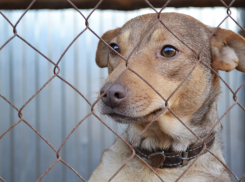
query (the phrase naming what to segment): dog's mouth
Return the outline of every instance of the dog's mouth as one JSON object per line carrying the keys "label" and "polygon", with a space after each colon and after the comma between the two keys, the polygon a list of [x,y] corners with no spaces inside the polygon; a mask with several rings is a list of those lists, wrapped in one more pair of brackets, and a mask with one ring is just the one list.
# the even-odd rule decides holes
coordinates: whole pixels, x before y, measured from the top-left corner
{"label": "dog's mouth", "polygon": [[155,110],[144,116],[135,117],[133,116],[129,116],[119,113],[114,112],[106,114],[107,115],[115,120],[116,122],[128,124],[132,123],[136,123],[151,122],[153,120],[157,120],[157,118],[165,112],[165,109],[163,108],[159,108]]}

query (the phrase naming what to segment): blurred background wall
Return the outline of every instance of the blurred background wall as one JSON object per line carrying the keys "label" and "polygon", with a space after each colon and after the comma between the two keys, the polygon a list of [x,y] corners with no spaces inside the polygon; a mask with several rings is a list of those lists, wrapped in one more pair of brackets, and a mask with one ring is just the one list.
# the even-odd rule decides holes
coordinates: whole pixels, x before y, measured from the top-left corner
{"label": "blurred background wall", "polygon": [[[81,96],[58,78],[54,78],[23,110],[24,118],[36,129],[58,150],[62,142],[79,121],[90,112],[90,107]],[[0,51],[0,93],[12,102],[19,108],[53,75],[53,65],[18,38],[14,38],[11,42]],[[9,182],[27,182],[36,181],[56,159],[55,152],[32,130],[25,123],[20,123],[4,136],[0,141],[0,176]],[[69,44],[85,27],[85,21],[78,12],[72,9],[64,10],[29,10],[17,27],[18,34],[28,41],[50,59],[57,62],[63,52]],[[62,149],[61,157],[87,180],[99,162],[102,151],[113,143],[116,136],[95,117],[89,116],[77,129],[71,136]],[[85,31],[72,46],[65,55],[60,64],[61,71],[60,76],[72,84],[92,102],[96,100],[97,95],[100,85],[107,76],[107,70],[97,68],[95,61],[95,55],[98,39],[89,31]],[[245,113],[239,106],[235,106],[221,121],[224,127],[222,133],[225,161],[239,178],[245,173]],[[99,35],[108,30],[122,26],[125,22],[136,16],[148,13],[155,13],[151,8],[130,11],[96,10],[89,20],[90,27]],[[167,8],[162,12],[176,12],[188,14],[211,26],[217,26],[226,16],[226,8]],[[41,181],[74,182],[81,181],[69,168],[59,162]],[[0,135],[19,119],[16,110],[0,97]],[[235,91],[244,81],[244,75],[235,70],[229,73],[221,72],[219,73]],[[234,103],[231,93],[222,82],[222,92],[218,108],[220,116]],[[0,14],[0,48],[13,34],[13,29]],[[24,10],[1,10],[14,24],[20,17]],[[101,116],[116,132],[122,133],[127,125],[117,124],[105,117]],[[232,15],[239,23],[243,23],[244,12],[238,8],[232,8]],[[239,28],[232,20],[228,19],[220,26],[238,32]],[[245,88],[239,91],[238,97],[244,107]],[[80,11],[86,15],[90,14],[91,9]]]}

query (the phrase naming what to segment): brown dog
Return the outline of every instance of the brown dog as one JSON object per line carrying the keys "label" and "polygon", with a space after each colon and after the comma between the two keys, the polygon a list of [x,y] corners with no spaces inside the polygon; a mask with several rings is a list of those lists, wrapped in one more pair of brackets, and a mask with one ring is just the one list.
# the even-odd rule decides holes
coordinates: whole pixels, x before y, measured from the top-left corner
{"label": "brown dog", "polygon": [[[210,136],[207,135],[218,120],[217,102],[220,91],[219,77],[211,71],[205,64],[216,70],[229,71],[236,69],[245,73],[245,41],[242,37],[231,31],[219,28],[209,40],[209,36],[214,29],[187,15],[174,13],[164,13],[159,17],[162,21],[174,34],[170,33],[159,21],[156,14],[144,15],[133,19],[120,28],[106,32],[102,37],[114,50],[120,53],[123,57],[127,58],[139,41],[143,39],[131,56],[128,63],[130,69],[134,71],[153,87],[155,91],[132,71],[127,70],[120,76],[126,67],[125,61],[101,41],[99,42],[96,55],[96,61],[99,67],[108,67],[109,75],[101,87],[100,95],[104,94],[99,103],[100,112],[111,117],[117,122],[130,124],[128,128],[122,136],[128,143],[133,144],[139,135],[154,118],[159,115],[156,120],[143,135],[134,148],[137,155],[150,165],[165,182],[173,182],[181,175],[203,149],[202,143],[177,119],[175,115],[188,127],[202,139],[206,138],[205,145],[219,159],[224,162],[219,138],[217,134],[221,129],[220,123],[216,126]],[[226,182],[231,180],[226,168],[212,155],[208,152],[204,151],[189,170],[180,178],[180,182]],[[90,178],[89,182],[107,182],[126,161],[132,155],[132,151],[121,139],[117,139],[111,147],[104,151],[99,165]],[[161,181],[146,164],[141,161],[138,157],[134,157],[112,180],[118,182],[150,182]],[[204,64],[200,63],[193,71],[189,77],[171,97],[167,104],[159,95],[167,99],[179,85],[199,60],[197,54],[206,41],[206,43],[199,57]],[[105,92],[116,79],[115,84],[105,93]],[[171,108],[170,112],[166,107]],[[176,37],[184,42],[179,41]]]}

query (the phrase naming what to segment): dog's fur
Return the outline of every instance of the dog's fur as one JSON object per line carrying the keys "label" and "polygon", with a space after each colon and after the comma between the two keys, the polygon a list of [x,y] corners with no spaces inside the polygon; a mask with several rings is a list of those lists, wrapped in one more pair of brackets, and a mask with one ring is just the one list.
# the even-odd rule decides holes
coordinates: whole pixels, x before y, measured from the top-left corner
{"label": "dog's fur", "polygon": [[[127,58],[133,49],[145,34],[149,27],[153,27],[133,53],[129,60],[129,67],[144,78],[148,82],[165,98],[169,97],[198,61],[197,55],[186,46],[187,45],[198,54],[203,45],[207,41],[200,55],[200,59],[215,70],[230,71],[236,69],[245,73],[245,40],[237,34],[231,31],[219,28],[209,40],[209,36],[214,29],[187,15],[175,13],[164,13],[159,17],[174,34],[170,33],[159,21],[156,14],[148,14],[132,19],[122,27],[106,32],[101,38],[108,43],[115,43],[119,46],[121,55]],[[102,85],[115,81],[125,86],[128,92],[125,100],[118,106],[114,108],[107,107],[100,99],[99,108],[102,113],[112,117],[116,122],[129,124],[128,128],[122,136],[128,143],[133,143],[138,136],[158,112],[165,108],[165,102],[153,89],[134,73],[127,69],[121,77],[118,77],[126,67],[125,61],[120,56],[112,54],[111,50],[100,40],[97,48],[96,61],[99,67],[108,67],[109,75]],[[220,82],[218,76],[211,71],[208,67],[201,63],[195,69],[190,76],[171,98],[168,103],[170,109],[195,133],[201,138],[205,138],[218,119],[217,106],[218,97],[220,93]],[[189,145],[199,142],[196,137],[167,109],[142,136],[143,140],[136,144],[147,150],[160,148],[164,150],[170,148],[174,151],[185,151]],[[184,182],[225,182],[232,181],[226,169],[217,159],[207,152],[199,157],[195,163],[179,181]],[[130,148],[118,138],[111,147],[104,151],[99,165],[90,178],[89,182],[107,182],[132,154]],[[118,182],[150,182],[160,181],[158,177],[140,160],[135,157],[111,180]],[[187,166],[172,168],[153,168],[165,182],[173,182],[181,175],[192,162],[192,159]],[[220,123],[214,129],[216,136],[214,145],[211,150],[220,160],[224,162],[221,146],[218,134],[222,127]],[[178,51],[174,57],[166,58],[159,53],[165,45],[174,46]],[[186,45],[180,42],[175,36],[182,40]]]}

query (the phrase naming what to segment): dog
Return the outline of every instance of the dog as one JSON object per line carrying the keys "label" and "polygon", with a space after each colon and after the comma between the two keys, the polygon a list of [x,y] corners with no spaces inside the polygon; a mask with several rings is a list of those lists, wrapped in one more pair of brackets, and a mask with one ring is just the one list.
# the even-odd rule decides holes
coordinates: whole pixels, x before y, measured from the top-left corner
{"label": "dog", "polygon": [[[222,129],[217,110],[217,103],[220,92],[220,79],[215,72],[237,70],[245,73],[245,39],[232,31],[208,26],[190,16],[177,13],[163,13],[143,15],[135,18],[126,23],[123,27],[108,31],[102,35],[102,39],[112,48],[109,48],[103,41],[99,41],[96,54],[96,64],[102,68],[107,67],[109,75],[100,88],[98,107],[101,113],[110,117],[118,123],[130,124],[121,137],[131,145],[133,145],[133,150],[122,140],[118,138],[111,147],[103,152],[99,165],[90,178],[89,182],[108,182],[113,175],[112,181],[119,182],[152,182],[161,181],[172,182],[177,180],[181,182],[227,182],[232,181],[227,170],[221,162],[225,163],[223,156],[219,133]],[[116,174],[116,173],[133,154],[134,150],[136,155]],[[137,139],[151,122],[150,126],[136,142]],[[179,176],[191,165],[192,165],[183,176]],[[126,58],[130,57],[126,62],[122,57]],[[190,76],[186,79],[184,78],[191,72]]]}

